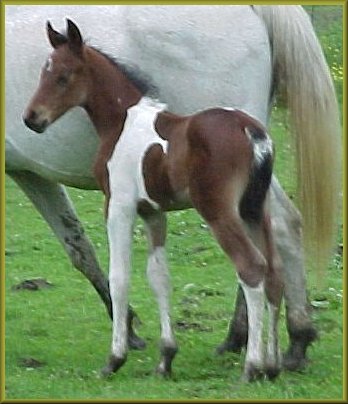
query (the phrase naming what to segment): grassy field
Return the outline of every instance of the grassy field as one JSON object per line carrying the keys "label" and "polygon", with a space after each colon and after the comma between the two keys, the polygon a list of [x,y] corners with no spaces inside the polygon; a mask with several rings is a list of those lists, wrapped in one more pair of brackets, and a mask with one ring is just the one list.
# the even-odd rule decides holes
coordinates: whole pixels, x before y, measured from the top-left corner
{"label": "grassy field", "polygon": [[[172,299],[175,330],[180,350],[174,362],[174,377],[170,380],[163,380],[153,373],[159,356],[158,347],[159,328],[157,306],[145,276],[146,244],[142,223],[138,221],[134,234],[133,272],[130,299],[141,320],[136,329],[147,342],[146,351],[131,351],[126,365],[110,380],[100,379],[99,372],[109,353],[111,324],[100,301],[83,276],[74,269],[55,237],[24,195],[10,179],[6,179],[6,399],[13,399],[183,399],[341,399],[343,392],[343,330],[342,231],[337,236],[337,248],[327,272],[327,280],[321,289],[317,288],[313,274],[308,273],[308,286],[309,300],[313,303],[312,317],[320,333],[320,338],[309,350],[310,363],[302,373],[283,372],[275,382],[258,382],[248,385],[240,381],[244,357],[231,354],[216,356],[213,349],[224,339],[232,310],[236,286],[236,277],[233,269],[213,239],[200,217],[193,211],[170,213],[167,248],[174,289]],[[102,267],[107,269],[106,237],[102,215],[103,199],[99,192],[68,189],[85,228],[95,247]],[[289,195],[293,195],[295,187],[293,182],[291,150],[284,123],[284,111],[275,109],[270,130],[277,146],[276,173]],[[337,19],[333,19],[320,34],[324,46],[325,52],[337,54],[336,49],[342,50]],[[26,279],[45,278],[52,285],[37,291],[15,290],[15,286]],[[283,311],[280,323],[281,347],[287,348],[287,336]],[[342,76],[336,75],[335,80],[338,90],[342,89]],[[331,59],[339,62],[338,56]]]}

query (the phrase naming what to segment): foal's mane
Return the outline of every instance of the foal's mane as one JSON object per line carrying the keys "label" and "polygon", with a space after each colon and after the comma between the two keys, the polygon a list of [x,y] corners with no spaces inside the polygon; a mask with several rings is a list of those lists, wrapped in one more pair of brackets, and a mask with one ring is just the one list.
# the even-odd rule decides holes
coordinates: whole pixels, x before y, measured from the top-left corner
{"label": "foal's mane", "polygon": [[158,94],[158,90],[152,81],[151,77],[142,71],[139,67],[135,65],[131,65],[121,62],[116,58],[106,53],[98,48],[94,46],[89,45],[89,47],[96,51],[108,60],[111,64],[123,72],[125,75],[135,86],[143,95],[147,95],[151,97],[156,97]]}

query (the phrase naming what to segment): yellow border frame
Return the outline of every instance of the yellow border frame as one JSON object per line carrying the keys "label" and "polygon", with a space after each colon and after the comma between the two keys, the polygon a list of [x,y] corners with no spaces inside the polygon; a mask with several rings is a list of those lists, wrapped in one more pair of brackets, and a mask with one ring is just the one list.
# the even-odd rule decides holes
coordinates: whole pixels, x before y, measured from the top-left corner
{"label": "yellow border frame", "polygon": [[[0,328],[1,332],[0,337],[0,403],[13,403],[25,401],[29,403],[46,402],[81,402],[81,400],[46,400],[42,399],[32,400],[13,399],[5,400],[5,235],[5,118],[5,69],[4,65],[5,55],[4,43],[5,37],[5,5],[96,5],[126,5],[159,4],[152,0],[124,1],[99,1],[94,0],[76,1],[67,0],[51,1],[0,0],[1,50],[0,56],[1,88],[1,99],[0,103],[1,109],[0,160],[0,263]],[[343,187],[343,284],[344,291],[343,306],[343,378],[347,380],[347,340],[348,336],[347,329],[347,263],[346,243],[347,239],[347,156],[346,151],[348,146],[347,123],[347,51],[348,39],[347,23],[348,11],[347,0],[317,1],[310,0],[292,1],[266,1],[254,0],[252,4],[303,5],[338,5],[343,6],[343,65],[344,75],[343,98]],[[204,5],[212,4],[212,0],[184,1],[174,0],[170,1],[161,1],[160,4],[175,5],[187,5],[191,4]],[[348,392],[347,381],[343,384],[343,399],[339,401],[329,400],[304,400],[308,402],[348,402]],[[250,1],[220,1],[213,3],[227,5],[232,4],[249,5]],[[84,400],[92,403],[107,402],[135,402],[135,400]],[[254,402],[288,401],[302,402],[302,400],[276,400],[258,400]],[[251,400],[239,399],[241,400],[215,400],[225,402],[251,402]],[[162,403],[164,400],[142,400],[157,403]],[[194,400],[174,400],[172,401],[190,402]],[[212,400],[196,400],[200,402],[209,402]]]}

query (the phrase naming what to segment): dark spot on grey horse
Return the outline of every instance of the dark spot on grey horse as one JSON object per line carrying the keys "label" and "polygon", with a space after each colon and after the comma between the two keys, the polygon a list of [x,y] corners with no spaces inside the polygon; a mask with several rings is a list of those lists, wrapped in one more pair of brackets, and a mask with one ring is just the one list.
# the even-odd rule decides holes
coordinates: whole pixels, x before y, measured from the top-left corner
{"label": "dark spot on grey horse", "polygon": [[75,229],[75,231],[79,234],[84,234],[84,230],[79,221],[76,217],[72,216],[68,213],[65,214],[60,216],[61,219],[64,226],[70,229]]}

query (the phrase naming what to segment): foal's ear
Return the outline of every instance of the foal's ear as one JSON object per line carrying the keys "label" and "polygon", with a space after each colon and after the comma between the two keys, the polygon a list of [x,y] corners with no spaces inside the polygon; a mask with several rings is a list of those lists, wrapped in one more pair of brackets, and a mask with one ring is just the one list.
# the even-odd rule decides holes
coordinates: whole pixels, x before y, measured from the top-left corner
{"label": "foal's ear", "polygon": [[53,29],[51,24],[48,20],[46,25],[48,37],[51,45],[52,45],[53,48],[56,48],[64,44],[65,43],[67,43],[67,38],[63,35]]}
{"label": "foal's ear", "polygon": [[77,56],[82,57],[83,40],[80,32],[76,24],[69,19],[67,19],[67,36],[69,48],[70,48],[72,52],[76,54]]}

